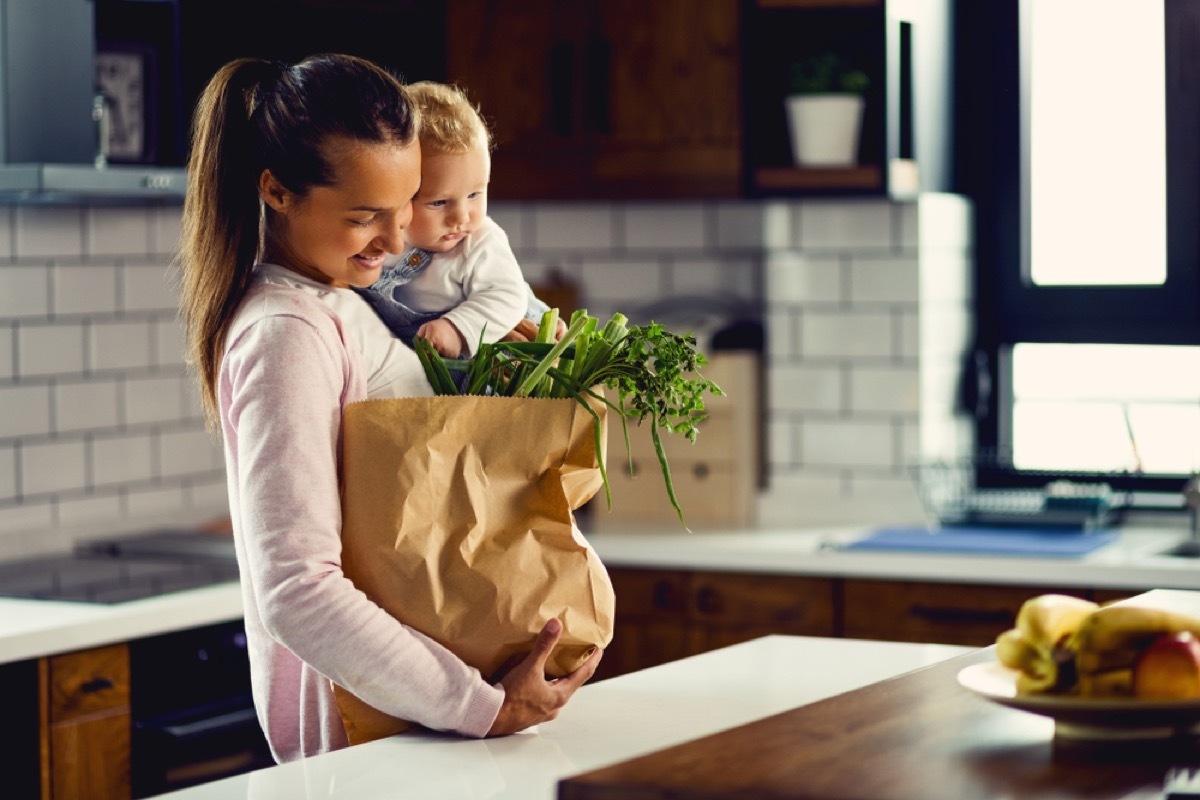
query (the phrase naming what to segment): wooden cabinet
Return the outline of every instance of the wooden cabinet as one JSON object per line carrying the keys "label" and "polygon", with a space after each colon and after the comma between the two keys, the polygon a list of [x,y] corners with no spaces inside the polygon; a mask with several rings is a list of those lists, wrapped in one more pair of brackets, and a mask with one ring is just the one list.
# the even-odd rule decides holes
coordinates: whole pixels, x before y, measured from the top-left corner
{"label": "wooden cabinet", "polygon": [[598,678],[610,677],[770,634],[830,636],[835,634],[832,580],[792,576],[647,569],[614,568],[609,570],[616,594],[616,625],[614,637],[597,672]]}
{"label": "wooden cabinet", "polygon": [[131,731],[129,654],[125,643],[40,659],[38,684],[42,716],[42,798],[57,800],[91,797],[118,800],[131,797],[130,758],[130,739]]}
{"label": "wooden cabinet", "polygon": [[877,580],[846,579],[842,583],[843,635],[848,638],[951,644],[983,647],[993,644],[999,634],[1013,626],[1018,611],[1026,599],[1045,593],[1070,594],[1091,599],[1091,590],[1065,587],[944,584]]}
{"label": "wooden cabinet", "polygon": [[733,197],[739,194],[741,139],[739,88],[739,0],[655,0],[572,0],[447,0],[447,78],[464,86],[494,128],[497,149],[493,157],[492,195],[497,199],[627,199]]}

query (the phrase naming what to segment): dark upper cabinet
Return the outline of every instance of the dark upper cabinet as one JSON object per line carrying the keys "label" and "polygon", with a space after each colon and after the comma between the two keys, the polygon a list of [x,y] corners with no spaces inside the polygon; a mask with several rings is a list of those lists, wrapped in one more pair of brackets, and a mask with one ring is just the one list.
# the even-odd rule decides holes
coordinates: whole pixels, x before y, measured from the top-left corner
{"label": "dark upper cabinet", "polygon": [[505,199],[545,199],[735,197],[739,194],[741,143],[739,0],[582,0],[566,3],[555,0],[447,0],[447,78],[466,87],[493,126],[497,148],[493,158],[493,195]]}

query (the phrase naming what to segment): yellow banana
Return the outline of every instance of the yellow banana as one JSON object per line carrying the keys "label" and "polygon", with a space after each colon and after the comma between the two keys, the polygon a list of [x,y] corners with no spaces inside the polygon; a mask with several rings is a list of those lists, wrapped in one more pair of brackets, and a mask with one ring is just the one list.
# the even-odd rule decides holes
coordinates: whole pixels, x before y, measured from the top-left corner
{"label": "yellow banana", "polygon": [[1077,630],[1067,641],[1067,647],[1076,653],[1077,664],[1081,671],[1094,671],[1102,666],[1110,668],[1121,664],[1121,659],[1135,656],[1161,634],[1189,631],[1200,637],[1200,619],[1169,611],[1128,603],[1117,603],[1100,607],[1081,622]]}
{"label": "yellow banana", "polygon": [[1081,697],[1127,697],[1133,695],[1132,680],[1132,669],[1126,668],[1088,674],[1079,674],[1077,679],[1076,690]]}
{"label": "yellow banana", "polygon": [[1017,614],[1016,627],[1026,638],[1045,653],[1062,644],[1080,626],[1084,619],[1100,607],[1094,602],[1068,595],[1056,594],[1044,594],[1025,601]]}
{"label": "yellow banana", "polygon": [[1056,594],[1045,594],[1027,600],[1018,612],[1015,627],[1001,634],[996,641],[997,658],[1005,665],[1020,672],[1017,682],[1017,690],[1021,693],[1038,693],[1067,690],[1073,682],[1073,671],[1061,669],[1064,661],[1071,659],[1061,646],[1088,615],[1099,607],[1094,603],[1072,596]]}

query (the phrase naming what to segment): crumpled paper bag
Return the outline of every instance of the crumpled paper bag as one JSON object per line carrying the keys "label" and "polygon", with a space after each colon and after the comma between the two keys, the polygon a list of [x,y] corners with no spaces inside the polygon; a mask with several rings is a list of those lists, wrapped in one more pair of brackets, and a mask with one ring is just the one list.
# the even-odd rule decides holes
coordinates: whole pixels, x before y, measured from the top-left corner
{"label": "crumpled paper bag", "polygon": [[[575,671],[597,647],[606,647],[613,635],[615,596],[607,571],[575,525],[572,511],[586,503],[602,486],[595,444],[594,417],[574,399],[441,396],[363,401],[346,405],[343,418],[343,571],[354,584],[395,618],[436,640],[492,681],[527,653],[547,619],[558,617],[564,631],[546,666],[553,678]],[[352,745],[410,729],[413,725],[372,707],[336,684],[334,693]],[[606,453],[606,407],[591,402],[601,420],[600,457]]]}

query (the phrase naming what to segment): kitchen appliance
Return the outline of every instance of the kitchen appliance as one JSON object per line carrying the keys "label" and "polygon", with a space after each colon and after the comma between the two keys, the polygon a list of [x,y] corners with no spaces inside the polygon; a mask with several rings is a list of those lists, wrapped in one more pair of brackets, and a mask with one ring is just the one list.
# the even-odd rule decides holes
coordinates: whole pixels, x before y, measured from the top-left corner
{"label": "kitchen appliance", "polygon": [[158,530],[130,536],[97,540],[79,545],[69,554],[44,556],[0,563],[0,596],[109,604],[118,603],[237,580],[238,572],[232,537],[227,534],[215,534],[191,530]]}
{"label": "kitchen appliance", "polygon": [[149,797],[275,764],[259,724],[251,696],[246,638],[241,620],[130,641],[131,719],[131,781],[134,798]]}

